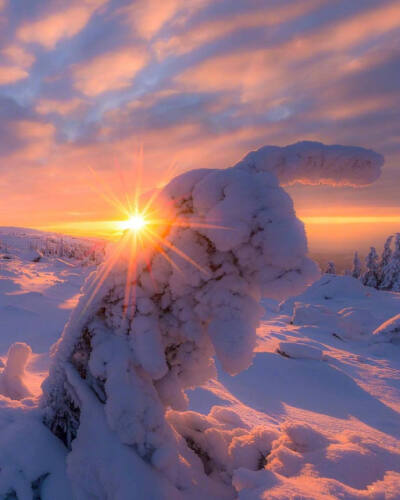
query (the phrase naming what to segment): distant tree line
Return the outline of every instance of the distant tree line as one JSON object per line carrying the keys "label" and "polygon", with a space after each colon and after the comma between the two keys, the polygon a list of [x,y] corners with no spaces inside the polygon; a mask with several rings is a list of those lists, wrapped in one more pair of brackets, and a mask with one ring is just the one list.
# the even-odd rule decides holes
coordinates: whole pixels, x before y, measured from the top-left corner
{"label": "distant tree line", "polygon": [[[395,235],[390,235],[386,240],[380,258],[374,246],[372,246],[365,260],[366,270],[363,274],[361,261],[357,252],[354,253],[353,266],[352,270],[347,270],[345,274],[350,275],[357,279],[360,279],[364,285],[379,289],[400,292],[400,232]],[[327,267],[325,273],[330,274],[336,274],[336,271],[334,262],[329,262]]]}
{"label": "distant tree line", "polygon": [[50,256],[78,260],[88,263],[99,264],[104,258],[105,252],[105,248],[103,244],[88,242],[81,240],[76,240],[70,239],[66,240],[62,237],[57,237],[52,236],[44,238],[36,239],[30,241],[30,248],[37,251],[40,256]]}

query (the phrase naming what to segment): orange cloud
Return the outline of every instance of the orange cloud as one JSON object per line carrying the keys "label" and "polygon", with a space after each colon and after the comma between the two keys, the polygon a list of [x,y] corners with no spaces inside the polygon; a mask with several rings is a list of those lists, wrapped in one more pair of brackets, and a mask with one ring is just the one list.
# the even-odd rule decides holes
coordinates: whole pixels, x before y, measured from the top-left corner
{"label": "orange cloud", "polygon": [[35,107],[36,112],[40,114],[45,114],[56,113],[62,115],[67,115],[72,113],[76,111],[85,106],[85,102],[81,99],[77,98],[72,99],[63,101],[60,100],[44,99],[39,100]]}
{"label": "orange cloud", "polygon": [[62,11],[54,13],[34,21],[24,23],[17,31],[17,36],[20,41],[28,43],[37,43],[43,46],[47,49],[53,49],[60,40],[66,38],[71,38],[77,34],[85,27],[92,15],[100,6],[104,4],[107,0],[85,0],[70,7]]}
{"label": "orange cloud", "polygon": [[0,85],[7,85],[16,82],[25,78],[28,76],[28,72],[21,68],[16,66],[0,66]]}
{"label": "orange cloud", "polygon": [[76,88],[86,95],[91,96],[95,96],[104,92],[112,90],[119,90],[128,87],[138,71],[143,68],[148,59],[147,53],[142,49],[133,47],[129,47],[106,53],[96,57],[90,61],[86,61],[76,66],[73,71],[74,84]]}

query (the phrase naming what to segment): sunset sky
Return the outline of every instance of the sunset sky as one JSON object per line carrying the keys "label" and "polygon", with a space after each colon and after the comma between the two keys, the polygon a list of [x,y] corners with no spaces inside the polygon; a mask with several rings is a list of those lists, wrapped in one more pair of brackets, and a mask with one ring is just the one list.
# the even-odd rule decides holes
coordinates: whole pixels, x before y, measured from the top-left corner
{"label": "sunset sky", "polygon": [[322,248],[331,239],[337,248],[353,248],[357,241],[372,244],[400,226],[400,1],[370,0],[213,0],[117,0],[43,1],[0,0],[0,224],[50,228],[83,234],[108,232],[106,221],[123,217],[106,199],[110,190],[122,199],[133,194],[138,165],[142,165],[144,189],[161,185],[175,174],[196,167],[227,167],[237,162],[244,154],[265,144],[285,145],[301,140],[316,140],[326,143],[364,146],[386,155],[382,178],[368,188],[296,186],[288,187],[300,217],[305,220],[314,248]]}

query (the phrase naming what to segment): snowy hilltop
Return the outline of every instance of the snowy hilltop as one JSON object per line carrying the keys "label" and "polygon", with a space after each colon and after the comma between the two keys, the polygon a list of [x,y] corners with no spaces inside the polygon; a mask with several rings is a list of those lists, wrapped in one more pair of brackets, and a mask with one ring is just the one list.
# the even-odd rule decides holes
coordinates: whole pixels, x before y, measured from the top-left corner
{"label": "snowy hilltop", "polygon": [[378,178],[384,159],[377,153],[360,148],[305,142],[282,148],[268,146],[250,154],[228,170],[201,169],[182,174],[144,203],[153,202],[158,224],[145,244],[139,245],[135,233],[127,231],[119,243],[108,249],[108,257],[86,280],[78,302],[52,352],[51,366],[41,392],[30,387],[30,377],[39,377],[31,363],[37,348],[20,343],[11,346],[1,374],[0,439],[0,498],[83,499],[201,499],[315,498],[396,499],[400,486],[400,433],[399,294],[366,288],[352,276],[323,275],[307,255],[307,242],[303,224],[297,219],[292,201],[280,184],[302,183],[362,186]]}

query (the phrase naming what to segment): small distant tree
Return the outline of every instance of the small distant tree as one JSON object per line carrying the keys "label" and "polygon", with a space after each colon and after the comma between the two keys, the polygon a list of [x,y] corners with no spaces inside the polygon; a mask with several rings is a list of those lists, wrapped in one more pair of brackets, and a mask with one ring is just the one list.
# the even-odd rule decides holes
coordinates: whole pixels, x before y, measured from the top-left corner
{"label": "small distant tree", "polygon": [[379,264],[378,275],[379,275],[378,284],[379,288],[383,288],[383,283],[385,279],[385,270],[389,263],[392,256],[392,241],[394,236],[390,235],[387,239],[384,245],[384,247]]}
{"label": "small distant tree", "polygon": [[357,250],[354,255],[353,263],[352,276],[353,277],[357,279],[359,279],[361,275],[361,262],[358,255],[358,254]]}
{"label": "small distant tree", "polygon": [[333,261],[329,261],[325,273],[328,274],[336,275],[336,269],[335,265]]}
{"label": "small distant tree", "polygon": [[378,255],[374,247],[370,247],[370,251],[366,259],[366,264],[367,270],[362,277],[362,281],[364,285],[376,288],[378,287],[379,277],[379,270]]}
{"label": "small distant tree", "polygon": [[394,246],[394,250],[389,261],[383,269],[383,278],[380,288],[387,290],[400,291],[400,233],[396,233],[395,241]]}

